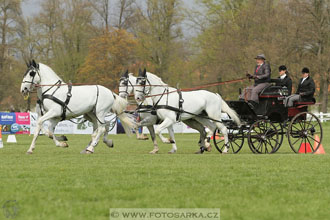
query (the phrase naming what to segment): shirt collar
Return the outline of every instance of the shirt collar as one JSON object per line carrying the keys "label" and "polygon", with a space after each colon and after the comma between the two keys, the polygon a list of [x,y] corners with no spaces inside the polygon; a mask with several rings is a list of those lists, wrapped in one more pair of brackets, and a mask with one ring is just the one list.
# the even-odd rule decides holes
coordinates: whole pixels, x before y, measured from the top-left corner
{"label": "shirt collar", "polygon": [[286,76],[286,74],[282,74],[284,75],[280,76],[281,79],[284,79]]}

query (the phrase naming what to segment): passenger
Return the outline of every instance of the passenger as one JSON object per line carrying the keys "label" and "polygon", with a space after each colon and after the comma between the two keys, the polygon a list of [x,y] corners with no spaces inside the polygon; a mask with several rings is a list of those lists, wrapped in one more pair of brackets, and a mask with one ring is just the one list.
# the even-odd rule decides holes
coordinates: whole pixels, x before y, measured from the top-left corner
{"label": "passenger", "polygon": [[286,87],[288,90],[288,95],[291,95],[292,89],[292,81],[288,73],[287,69],[285,65],[281,65],[279,68],[279,74],[280,76],[276,79],[271,79],[271,82],[275,82],[276,87],[277,86]]}
{"label": "passenger", "polygon": [[294,102],[297,101],[312,101],[315,90],[315,85],[314,81],[309,75],[310,72],[308,68],[306,68],[306,67],[302,69],[302,78],[300,79],[296,93],[286,98],[284,104],[288,107],[292,107]]}
{"label": "passenger", "polygon": [[251,90],[251,94],[248,98],[248,102],[251,108],[254,109],[259,103],[259,94],[262,90],[270,85],[270,81],[271,71],[269,64],[265,62],[266,59],[264,54],[260,54],[255,58],[257,63],[255,70],[253,75],[247,74],[247,77],[254,79],[254,85],[248,88],[252,89]]}

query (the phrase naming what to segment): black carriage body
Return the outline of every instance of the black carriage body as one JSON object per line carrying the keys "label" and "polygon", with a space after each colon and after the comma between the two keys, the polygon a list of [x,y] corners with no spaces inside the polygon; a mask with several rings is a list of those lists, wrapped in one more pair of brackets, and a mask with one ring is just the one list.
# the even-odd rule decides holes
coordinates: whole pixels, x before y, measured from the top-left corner
{"label": "black carriage body", "polygon": [[288,109],[283,105],[283,101],[287,93],[287,89],[277,86],[270,86],[265,89],[259,96],[259,104],[254,110],[250,108],[247,102],[243,100],[237,101],[228,101],[229,106],[235,110],[238,114],[242,120],[247,122],[250,124],[257,120],[261,118],[268,119],[273,122],[285,122],[288,118]]}

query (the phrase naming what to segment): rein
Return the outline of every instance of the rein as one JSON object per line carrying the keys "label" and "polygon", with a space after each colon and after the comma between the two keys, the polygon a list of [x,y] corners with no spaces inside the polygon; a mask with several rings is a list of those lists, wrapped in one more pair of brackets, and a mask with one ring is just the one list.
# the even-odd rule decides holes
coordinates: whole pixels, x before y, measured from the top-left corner
{"label": "rein", "polygon": [[[246,77],[242,78],[233,80],[224,81],[222,82],[210,83],[202,85],[189,88],[180,89],[181,91],[186,92],[193,91],[205,88],[221,85],[225,84],[229,84],[239,82],[246,80]],[[147,98],[156,96],[165,95],[163,94],[165,93],[160,93],[162,94],[157,94],[144,96]],[[175,93],[179,90],[173,90],[175,91],[170,91],[166,93],[165,94]],[[157,85],[145,85],[146,86],[159,86]],[[143,85],[139,85],[139,86],[143,86]],[[160,86],[164,86],[166,85],[162,85]]]}

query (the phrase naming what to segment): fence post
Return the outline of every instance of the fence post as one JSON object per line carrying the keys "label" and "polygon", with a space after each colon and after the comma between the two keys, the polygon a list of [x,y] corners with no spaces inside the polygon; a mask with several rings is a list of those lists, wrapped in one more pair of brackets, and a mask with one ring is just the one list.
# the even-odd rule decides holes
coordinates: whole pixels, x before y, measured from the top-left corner
{"label": "fence post", "polygon": [[320,120],[322,124],[323,122],[323,112],[320,112],[319,114],[320,116]]}

